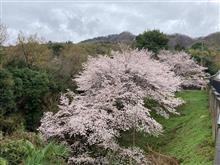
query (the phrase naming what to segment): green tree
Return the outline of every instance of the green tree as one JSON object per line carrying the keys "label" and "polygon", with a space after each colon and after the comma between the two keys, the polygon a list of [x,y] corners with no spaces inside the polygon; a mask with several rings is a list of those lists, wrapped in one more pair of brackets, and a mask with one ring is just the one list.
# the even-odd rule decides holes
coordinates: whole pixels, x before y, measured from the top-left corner
{"label": "green tree", "polygon": [[28,68],[23,68],[21,69],[15,69],[11,70],[11,71],[13,75],[15,84],[14,89],[14,94],[16,97],[17,108],[25,115],[25,125],[28,130],[33,131],[34,131],[37,126],[38,126],[41,115],[42,117],[44,102],[44,97],[49,94],[52,93],[57,93],[58,89],[58,86],[46,72],[33,70]]}
{"label": "green tree", "polygon": [[204,51],[208,51],[208,48],[205,43],[201,42],[196,42],[198,43],[194,43],[191,47],[191,49],[199,50]]}
{"label": "green tree", "polygon": [[4,115],[9,113],[15,110],[15,106],[16,106],[14,99],[14,93],[13,89],[14,87],[14,83],[13,78],[11,73],[5,69],[0,69],[0,109],[1,115]]}
{"label": "green tree", "polygon": [[136,47],[139,49],[147,49],[151,51],[152,51],[157,54],[158,53],[160,49],[167,49],[168,47],[168,39],[166,35],[158,30],[154,30],[150,31],[145,31],[144,33],[140,34],[136,37]]}
{"label": "green tree", "polygon": [[52,52],[48,47],[44,40],[37,35],[37,34],[27,36],[27,38],[21,31],[18,35],[17,40],[17,45],[13,48],[16,48],[10,51],[13,51],[9,53],[10,57],[11,55],[13,59],[16,59],[23,60],[27,67],[32,68],[30,67],[46,68],[48,64],[48,60],[49,62],[52,58]]}
{"label": "green tree", "polygon": [[207,49],[208,50],[200,50],[200,48],[196,46],[200,46],[197,43],[193,50],[192,48],[187,50],[188,53],[191,54],[192,57],[202,66],[207,67],[207,70],[206,71],[212,75],[216,73],[218,71],[219,67],[218,63],[218,59],[215,59],[219,56],[218,55],[215,51]]}
{"label": "green tree", "polygon": [[4,57],[5,55],[3,47],[0,45],[0,67],[1,69],[4,61]]}
{"label": "green tree", "polygon": [[61,90],[60,85],[54,81],[53,77],[47,73],[43,71],[38,70],[34,70],[26,67],[27,68],[16,68],[0,69],[0,129],[4,134],[8,134],[12,133],[16,129],[22,127],[23,124],[27,130],[31,131],[35,131],[39,124],[40,119],[45,109],[48,111],[55,111],[57,107],[53,105],[57,103],[57,99],[59,91]]}
{"label": "green tree", "polygon": [[12,113],[15,113],[16,109],[16,106],[14,94],[14,83],[12,74],[7,70],[1,68],[0,71],[0,134],[1,132],[5,133],[5,132],[9,133],[15,130],[16,125],[12,119],[8,116]]}
{"label": "green tree", "polygon": [[175,45],[174,49],[177,51],[181,51],[185,50],[185,47],[180,45],[181,44],[176,44],[178,45]]}

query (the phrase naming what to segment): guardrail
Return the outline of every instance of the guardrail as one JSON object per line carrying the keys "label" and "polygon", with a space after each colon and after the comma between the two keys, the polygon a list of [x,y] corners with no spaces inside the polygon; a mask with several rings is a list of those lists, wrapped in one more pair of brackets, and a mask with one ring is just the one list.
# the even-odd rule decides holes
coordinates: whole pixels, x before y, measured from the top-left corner
{"label": "guardrail", "polygon": [[209,90],[209,110],[211,114],[212,122],[212,129],[213,139],[215,143],[215,152],[214,165],[220,165],[220,126],[220,120],[219,116],[220,112],[220,95],[216,90],[215,88],[211,86]]}
{"label": "guardrail", "polygon": [[214,89],[216,88],[211,87],[209,91],[209,110],[211,114],[212,122],[212,132],[214,140],[216,140],[216,138],[218,130],[218,121],[220,110],[220,94]]}

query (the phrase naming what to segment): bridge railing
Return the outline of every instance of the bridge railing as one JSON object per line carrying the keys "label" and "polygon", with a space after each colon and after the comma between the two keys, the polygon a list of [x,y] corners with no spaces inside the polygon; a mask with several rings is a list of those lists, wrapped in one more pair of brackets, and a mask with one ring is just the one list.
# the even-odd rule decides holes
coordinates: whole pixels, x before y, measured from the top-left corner
{"label": "bridge railing", "polygon": [[220,165],[220,122],[219,118],[220,110],[220,95],[213,86],[211,86],[209,92],[209,110],[211,114],[212,122],[212,129],[213,139],[215,143],[215,150],[214,165]]}
{"label": "bridge railing", "polygon": [[219,123],[220,125],[220,123],[217,122],[219,121],[220,107],[220,95],[216,90],[215,88],[211,86],[209,92],[209,110],[211,115],[212,121],[212,132],[214,141],[215,141],[218,134],[218,125]]}

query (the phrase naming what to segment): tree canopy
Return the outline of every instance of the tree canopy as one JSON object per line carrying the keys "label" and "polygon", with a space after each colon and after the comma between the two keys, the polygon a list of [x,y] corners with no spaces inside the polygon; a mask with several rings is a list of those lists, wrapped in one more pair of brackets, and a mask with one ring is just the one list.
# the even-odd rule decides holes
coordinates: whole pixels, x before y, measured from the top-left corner
{"label": "tree canopy", "polygon": [[136,38],[136,47],[139,49],[147,49],[154,52],[154,53],[158,53],[160,49],[167,49],[168,47],[168,39],[166,35],[158,30],[153,30],[151,31],[146,31],[141,34],[139,34]]}

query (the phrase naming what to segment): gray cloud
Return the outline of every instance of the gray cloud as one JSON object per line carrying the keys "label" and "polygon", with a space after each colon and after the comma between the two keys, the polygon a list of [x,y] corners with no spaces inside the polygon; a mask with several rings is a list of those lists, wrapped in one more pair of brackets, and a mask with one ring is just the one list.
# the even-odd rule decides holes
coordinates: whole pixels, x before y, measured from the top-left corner
{"label": "gray cloud", "polygon": [[115,33],[119,33],[123,31],[129,31],[135,34],[137,34],[149,29],[159,29],[166,33],[181,33],[196,37],[208,34],[219,30],[219,3],[209,2],[210,1],[199,3],[201,2],[157,2],[153,3],[141,2],[139,1],[135,3],[135,1],[127,3],[121,1],[117,3],[108,1],[108,3],[101,2],[95,3],[94,2],[88,3],[75,3],[66,1],[62,3],[55,0],[50,2],[15,2],[9,0],[5,0],[2,7],[3,11],[2,20],[8,27],[10,38],[9,42],[15,42],[18,31],[23,31],[26,35],[36,33],[48,40],[57,41],[63,41],[70,40],[76,42],[93,37]]}

